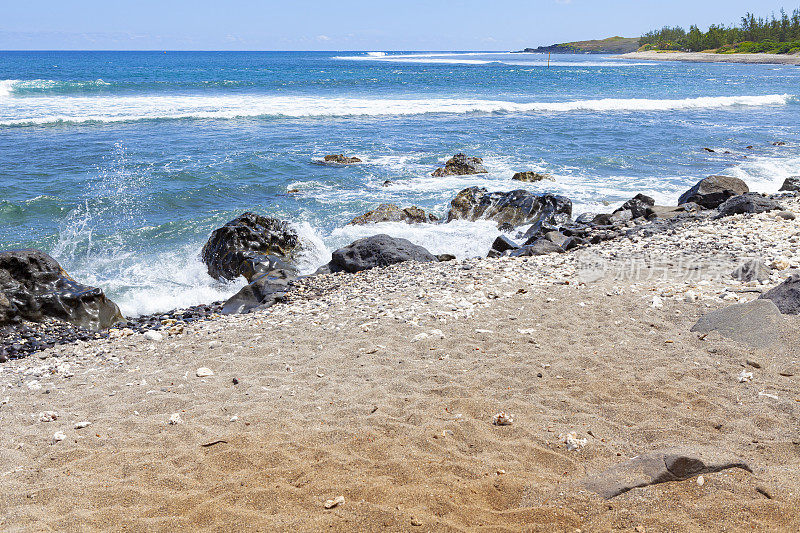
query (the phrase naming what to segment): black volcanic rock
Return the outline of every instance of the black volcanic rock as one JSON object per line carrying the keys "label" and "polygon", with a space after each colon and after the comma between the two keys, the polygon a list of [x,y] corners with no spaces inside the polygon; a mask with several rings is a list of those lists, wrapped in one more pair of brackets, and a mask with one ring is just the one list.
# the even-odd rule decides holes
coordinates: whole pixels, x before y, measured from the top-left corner
{"label": "black volcanic rock", "polygon": [[347,246],[333,252],[331,262],[321,271],[338,272],[346,272],[353,273],[377,267],[383,267],[406,261],[431,262],[437,262],[438,258],[422,247],[414,244],[403,238],[394,238],[384,234],[380,234],[358,240]]}
{"label": "black volcanic rock", "polygon": [[513,226],[517,226],[536,222],[552,215],[562,215],[566,221],[570,218],[572,211],[572,205],[570,200],[561,196],[549,194],[537,195],[525,190],[516,190],[508,192],[488,192],[487,188],[471,187],[461,191],[451,202],[451,208],[448,213],[447,221],[460,220],[473,220],[486,219]]}
{"label": "black volcanic rock", "polygon": [[274,218],[264,217],[250,212],[246,212],[213,232],[201,252],[202,259],[207,266],[209,275],[218,280],[232,280],[241,275],[250,281],[260,272],[257,265],[265,261],[269,263],[267,256],[272,255],[287,258],[299,247],[299,239],[297,233],[284,222]]}
{"label": "black volcanic rock", "polygon": [[482,158],[468,157],[464,153],[459,153],[446,162],[445,166],[437,169],[431,175],[435,177],[440,177],[458,175],[467,175],[488,173],[488,171],[482,164]]}
{"label": "black volcanic rock", "polygon": [[37,250],[13,250],[0,252],[0,325],[23,320],[39,322],[48,318],[55,318],[89,330],[98,330],[107,328],[116,323],[124,320],[117,305],[106,297],[102,289],[81,284],[72,279],[61,267],[58,262],[47,254]]}
{"label": "black volcanic rock", "polygon": [[726,176],[710,176],[701,180],[693,187],[684,193],[679,199],[678,204],[680,205],[691,202],[695,203],[706,209],[715,209],[729,198],[749,192],[749,189],[746,183],[738,178]]}

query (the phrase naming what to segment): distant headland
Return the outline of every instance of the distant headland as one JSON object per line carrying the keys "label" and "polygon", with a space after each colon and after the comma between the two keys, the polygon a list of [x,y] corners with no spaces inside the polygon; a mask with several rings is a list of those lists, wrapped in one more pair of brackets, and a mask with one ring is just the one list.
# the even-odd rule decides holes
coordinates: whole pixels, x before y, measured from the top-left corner
{"label": "distant headland", "polygon": [[612,37],[600,40],[590,40],[556,44],[549,46],[541,46],[537,48],[526,48],[517,53],[545,53],[568,54],[584,53],[603,54],[623,54],[637,51],[640,46],[638,38],[628,38],[617,36]]}

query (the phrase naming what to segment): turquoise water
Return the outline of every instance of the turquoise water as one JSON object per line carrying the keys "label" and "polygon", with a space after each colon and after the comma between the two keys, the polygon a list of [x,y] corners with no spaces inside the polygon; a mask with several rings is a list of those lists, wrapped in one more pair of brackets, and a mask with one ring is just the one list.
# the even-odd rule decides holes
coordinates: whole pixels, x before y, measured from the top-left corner
{"label": "turquoise water", "polygon": [[[295,223],[306,244],[301,266],[308,272],[327,261],[331,250],[369,233],[384,232],[410,239],[436,253],[452,253],[461,257],[485,255],[497,232],[493,224],[466,222],[432,226],[344,227],[348,220],[384,202],[414,204],[441,215],[456,192],[474,184],[501,191],[522,187],[570,196],[577,212],[598,211],[643,191],[668,204],[703,175],[722,173],[743,177],[755,191],[775,192],[786,176],[800,174],[800,68],[792,66],[631,62],[609,56],[554,56],[549,67],[545,56],[527,54],[447,53],[246,53],[0,52],[0,248],[34,246],[50,252],[77,279],[103,287],[130,316],[221,299],[233,293],[239,284],[223,285],[210,280],[197,256],[210,231],[247,209]],[[432,179],[430,172],[458,151],[483,157],[490,175]],[[329,152],[356,155],[365,163],[349,167],[324,167],[313,162]],[[510,180],[514,171],[535,170],[552,174],[556,181],[524,185]]]}

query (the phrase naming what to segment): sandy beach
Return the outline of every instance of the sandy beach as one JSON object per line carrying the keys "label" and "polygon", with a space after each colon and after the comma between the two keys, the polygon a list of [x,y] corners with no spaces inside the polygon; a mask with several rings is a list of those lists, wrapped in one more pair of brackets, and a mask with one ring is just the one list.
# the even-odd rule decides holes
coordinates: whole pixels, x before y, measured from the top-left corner
{"label": "sandy beach", "polygon": [[784,55],[760,53],[752,54],[741,53],[737,54],[720,54],[696,52],[662,52],[650,51],[648,52],[635,52],[616,56],[623,59],[627,59],[653,61],[679,61],[688,62],[721,63],[766,64],[800,65],[800,56],[796,55]]}
{"label": "sandy beach", "polygon": [[[355,274],[336,274],[308,278],[284,303],[263,311],[190,324],[157,341],[135,334],[59,347],[0,366],[0,421],[5,436],[0,444],[1,528],[5,531],[51,530],[362,531],[793,531],[799,530],[800,404],[798,317],[785,315],[772,345],[756,347],[711,334],[689,332],[699,317],[712,310],[753,299],[800,266],[799,222],[765,213],[694,222],[648,238],[618,239],[590,247],[586,253],[396,265]],[[748,464],[753,473],[737,468],[636,489],[606,501],[583,485],[586,478],[643,454],[665,449],[734,457]],[[749,257],[760,257],[773,267],[769,281],[744,283],[730,278],[729,271]],[[514,417],[511,426],[492,425],[499,411]],[[788,210],[800,212],[800,202],[792,197],[781,200]],[[327,510],[324,503],[340,496],[345,500]],[[571,450],[566,443],[571,432],[579,444]]]}

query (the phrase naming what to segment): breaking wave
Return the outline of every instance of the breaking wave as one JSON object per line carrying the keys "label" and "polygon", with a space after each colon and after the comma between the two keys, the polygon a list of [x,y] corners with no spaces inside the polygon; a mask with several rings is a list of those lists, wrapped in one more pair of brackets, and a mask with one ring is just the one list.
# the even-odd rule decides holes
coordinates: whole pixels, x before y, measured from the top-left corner
{"label": "breaking wave", "polygon": [[[797,97],[788,94],[776,95],[707,97],[680,99],[595,99],[558,102],[520,102],[472,99],[370,99],[294,96],[250,95],[220,95],[214,96],[186,95],[106,96],[88,97],[44,96],[33,98],[14,98],[0,109],[0,126],[42,125],[68,123],[103,123],[148,120],[193,119],[229,119],[251,117],[286,117],[290,118],[313,117],[388,116],[437,114],[499,113],[564,113],[581,111],[590,112],[648,112],[754,106],[782,106],[797,102]],[[0,85],[0,91],[6,90],[6,85]]]}

